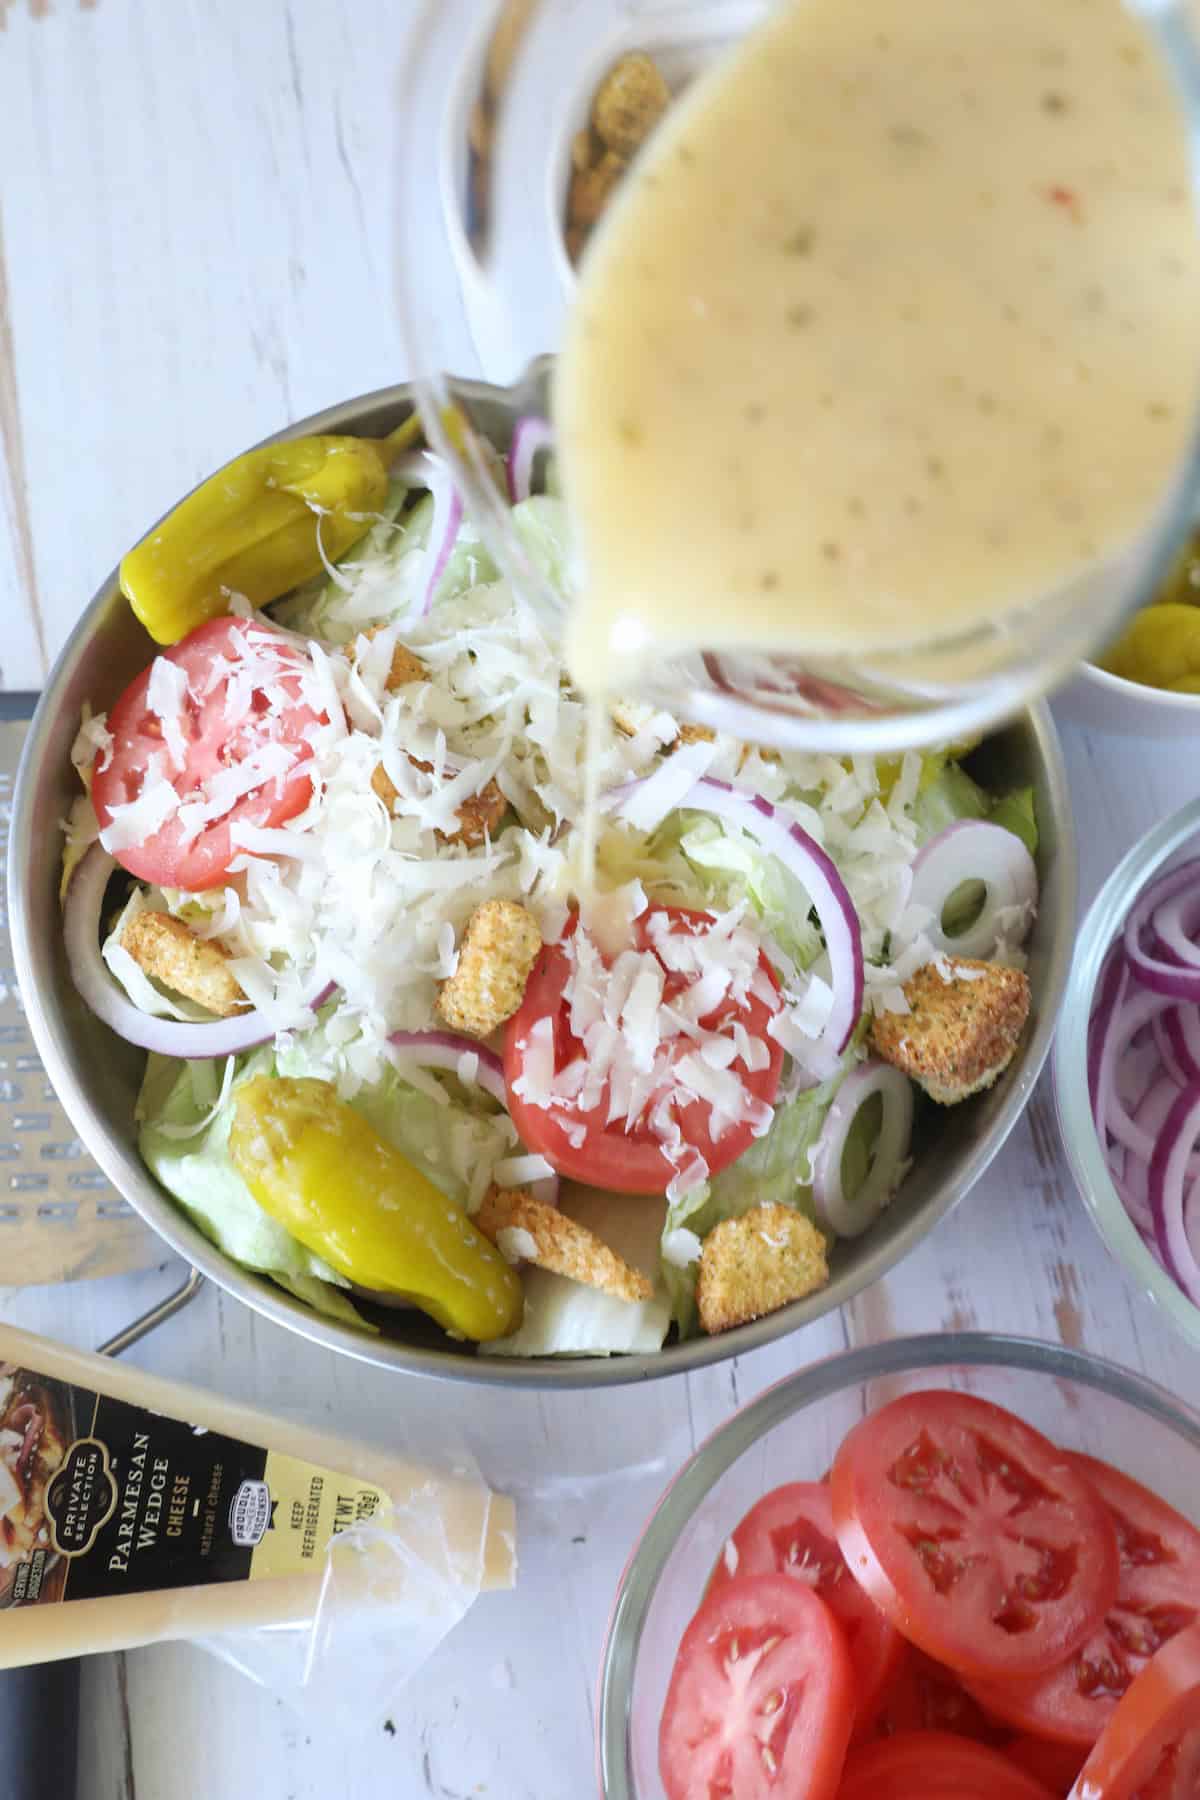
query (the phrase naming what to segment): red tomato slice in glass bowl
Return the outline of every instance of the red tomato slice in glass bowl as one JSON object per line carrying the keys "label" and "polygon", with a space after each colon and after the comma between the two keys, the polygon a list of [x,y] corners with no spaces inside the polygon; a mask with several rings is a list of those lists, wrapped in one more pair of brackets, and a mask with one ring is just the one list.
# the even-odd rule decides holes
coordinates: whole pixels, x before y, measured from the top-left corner
{"label": "red tomato slice in glass bowl", "polygon": [[1066,1799],[1079,1773],[1085,1753],[1077,1746],[1024,1734],[1004,1745],[1004,1754],[1012,1762],[1039,1781],[1055,1795]]}
{"label": "red tomato slice in glass bowl", "polygon": [[1200,1791],[1200,1623],[1178,1632],[1148,1661],[1126,1691],[1088,1757],[1071,1792],[1074,1800],[1195,1800]]}
{"label": "red tomato slice in glass bowl", "polygon": [[1063,1665],[1034,1680],[970,1685],[979,1699],[990,1710],[1025,1731],[1088,1749],[1111,1718],[1117,1703],[1146,1662],[1168,1639],[1200,1617],[1200,1531],[1157,1495],[1104,1462],[1070,1452],[1070,1459],[1101,1496],[1115,1524],[1120,1566],[1118,1591],[1114,1604],[1094,1632]]}
{"label": "red tomato slice in glass bowl", "polygon": [[966,1393],[932,1390],[910,1394],[870,1414],[844,1438],[834,1462],[831,1485],[838,1542],[854,1577],[909,1640],[961,1674],[986,1679],[1033,1676],[1060,1664],[1089,1637],[1113,1603],[1119,1581],[1116,1535],[1106,1506],[1064,1452],[1007,1410]]}
{"label": "red tomato slice in glass bowl", "polygon": [[152,777],[166,777],[185,807],[197,807],[191,818],[174,808],[137,842],[112,849],[118,863],[146,882],[198,892],[221,884],[236,850],[229,831],[234,821],[271,828],[302,812],[311,797],[309,734],[325,717],[305,703],[300,689],[308,661],[285,637],[253,621],[224,617],[209,621],[163,652],[125,690],[110,713],[111,754],[97,756],[91,793],[102,830],[114,825],[114,810],[140,799]]}
{"label": "red tomato slice in glass bowl", "polygon": [[881,1737],[916,1731],[948,1732],[995,1747],[1007,1743],[1012,1731],[988,1715],[951,1669],[910,1646],[894,1680],[882,1695],[869,1722],[867,1736]]}
{"label": "red tomato slice in glass bowl", "polygon": [[748,1512],[731,1535],[710,1581],[709,1594],[738,1577],[776,1572],[807,1585],[824,1601],[842,1627],[854,1672],[856,1720],[864,1728],[872,1720],[884,1692],[895,1679],[909,1651],[905,1641],[849,1574],[836,1540],[829,1487],[820,1483],[791,1483],[771,1491]]}
{"label": "red tomato slice in glass bowl", "polygon": [[917,1731],[873,1742],[854,1751],[847,1761],[837,1800],[1054,1800],[1053,1791],[1008,1760],[998,1751],[947,1732]]}
{"label": "red tomato slice in glass bowl", "polygon": [[[761,950],[751,963],[752,981],[740,999],[728,992],[693,1020],[700,1029],[721,1034],[733,1046],[739,1025],[748,1036],[725,1068],[695,1071],[725,1087],[736,1078],[747,1098],[734,1117],[680,1090],[683,1058],[696,1063],[696,1041],[685,1032],[655,1039],[658,1005],[695,1009],[705,993],[701,954],[688,952],[687,938],[704,939],[718,922],[709,913],[651,904],[632,924],[632,947],[639,969],[578,946],[579,915],[573,913],[559,942],[544,948],[527,984],[522,1005],[506,1027],[504,1065],[510,1113],[521,1141],[563,1176],[613,1191],[650,1195],[664,1194],[675,1175],[702,1158],[710,1175],[727,1166],[748,1147],[779,1087],[783,1050],[766,1029],[779,1004],[778,983]],[[634,986],[644,975],[652,997],[662,987],[646,1032],[642,1061],[652,1059],[657,1075],[634,1068],[629,1028],[604,1032],[603,1006],[629,1019]],[[766,1047],[750,1054],[756,1066],[748,1066],[746,1044]],[[576,1032],[577,1024],[589,1033],[587,1044]],[[627,1001],[613,1001],[619,985]]]}
{"label": "red tomato slice in glass bowl", "polygon": [[719,1794],[738,1800],[829,1800],[836,1794],[855,1713],[852,1666],[841,1629],[824,1603],[803,1583],[776,1574],[733,1578],[707,1596],[683,1636],[672,1673],[659,1733],[659,1766],[667,1800],[709,1800]]}

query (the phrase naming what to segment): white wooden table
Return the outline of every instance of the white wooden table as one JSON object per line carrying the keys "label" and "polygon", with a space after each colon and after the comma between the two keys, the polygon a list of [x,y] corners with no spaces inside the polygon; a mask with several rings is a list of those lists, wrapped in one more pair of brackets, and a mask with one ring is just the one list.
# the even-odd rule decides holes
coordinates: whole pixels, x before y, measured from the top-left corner
{"label": "white wooden table", "polygon": [[[390,290],[390,83],[411,0],[0,0],[0,687],[35,688],[96,583],[140,530],[196,478],[281,422],[404,374]],[[1200,1364],[1106,1257],[1063,1167],[1047,1081],[1027,1117],[972,1196],[895,1273],[844,1311],[784,1344],[694,1377],[581,1398],[513,1397],[390,1379],[307,1346],[212,1291],[132,1356],[151,1367],[283,1410],[396,1441],[453,1419],[472,1443],[490,1480],[518,1496],[523,1527],[520,1591],[483,1601],[369,1732],[348,1738],[312,1707],[303,1719],[193,1648],[173,1647],[92,1661],[84,1680],[79,1800],[171,1800],[190,1794],[329,1800],[330,1795],[554,1800],[591,1791],[593,1686],[611,1596],[635,1533],[670,1473],[737,1405],[786,1373],[832,1351],[910,1331],[988,1326],[1087,1346],[1196,1396]],[[1080,835],[1084,903],[1121,851],[1154,820],[1196,790],[1189,759],[1173,749],[1065,732]],[[0,1317],[92,1345],[160,1295],[175,1270],[57,1290],[0,1290]],[[473,17],[484,0],[448,0]]]}

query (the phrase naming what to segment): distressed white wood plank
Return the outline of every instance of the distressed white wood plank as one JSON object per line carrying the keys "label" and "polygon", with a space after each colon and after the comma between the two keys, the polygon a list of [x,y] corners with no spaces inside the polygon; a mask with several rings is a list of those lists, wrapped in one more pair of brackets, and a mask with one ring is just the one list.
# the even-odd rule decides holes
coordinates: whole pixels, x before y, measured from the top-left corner
{"label": "distressed white wood plank", "polygon": [[[47,652],[55,654],[88,598],[125,548],[189,486],[231,455],[291,419],[404,375],[392,289],[390,197],[393,71],[416,0],[295,0],[277,7],[246,7],[237,0],[104,0],[93,8],[10,9],[0,48],[0,164],[5,172],[0,238],[0,514],[0,672],[7,687],[39,686],[44,669],[24,552],[30,548]],[[475,366],[464,322],[459,339],[462,372]],[[444,295],[448,320],[462,319],[453,290]]]}

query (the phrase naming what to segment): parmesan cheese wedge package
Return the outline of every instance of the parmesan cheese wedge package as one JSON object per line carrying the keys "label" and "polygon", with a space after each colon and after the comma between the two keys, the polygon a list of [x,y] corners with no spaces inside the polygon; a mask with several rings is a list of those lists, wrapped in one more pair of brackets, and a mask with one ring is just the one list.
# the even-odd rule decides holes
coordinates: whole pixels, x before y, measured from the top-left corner
{"label": "parmesan cheese wedge package", "polygon": [[465,1453],[452,1454],[440,1469],[399,1452],[338,1440],[218,1397],[0,1325],[0,1669],[171,1640],[193,1639],[287,1699],[319,1691],[323,1710],[351,1724],[372,1720],[484,1590],[513,1587],[516,1573],[515,1514],[511,1500],[492,1494]]}

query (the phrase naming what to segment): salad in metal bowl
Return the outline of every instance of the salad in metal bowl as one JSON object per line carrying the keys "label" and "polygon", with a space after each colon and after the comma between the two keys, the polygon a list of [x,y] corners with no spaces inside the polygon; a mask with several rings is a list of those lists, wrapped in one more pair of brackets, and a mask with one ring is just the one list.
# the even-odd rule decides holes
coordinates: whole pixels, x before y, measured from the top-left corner
{"label": "salad in metal bowl", "polygon": [[[108,1027],[149,1053],[137,1110],[141,1157],[184,1212],[230,1256],[330,1316],[377,1330],[391,1307],[415,1307],[491,1356],[652,1352],[673,1335],[721,1332],[821,1288],[834,1240],[868,1232],[911,1165],[916,1109],[955,1105],[992,1083],[1013,1058],[1030,1006],[1021,948],[1038,902],[1033,793],[989,793],[969,773],[970,744],[880,759],[779,752],[711,733],[650,705],[610,697],[597,730],[563,662],[559,628],[493,562],[414,418],[386,439],[298,438],[248,453],[200,488],[124,559],[121,586],[161,651],[106,712],[86,710],[72,755],[82,786],[67,823],[62,890],[68,959],[77,990]],[[525,554],[567,605],[573,561],[546,427],[519,423],[505,467],[513,527]]]}

